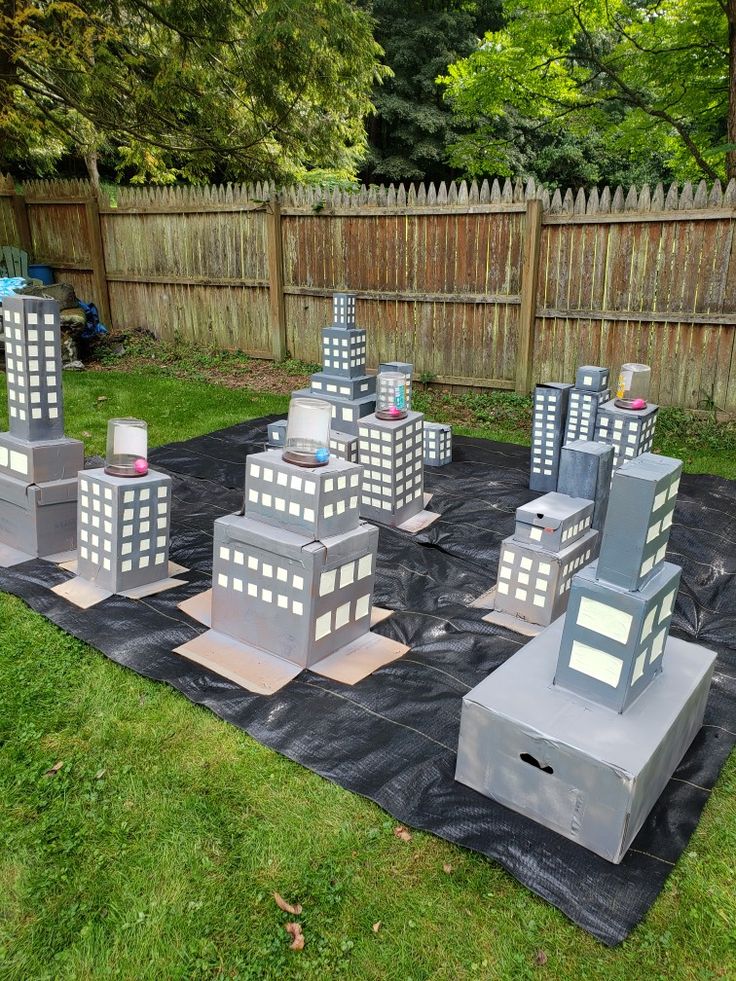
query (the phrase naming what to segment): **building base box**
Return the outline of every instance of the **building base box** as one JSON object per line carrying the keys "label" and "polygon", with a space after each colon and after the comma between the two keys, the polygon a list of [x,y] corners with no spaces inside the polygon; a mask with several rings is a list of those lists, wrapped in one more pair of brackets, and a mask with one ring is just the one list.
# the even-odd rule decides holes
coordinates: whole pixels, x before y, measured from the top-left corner
{"label": "building base box", "polygon": [[504,540],[501,546],[494,609],[531,623],[546,626],[562,614],[567,606],[571,584],[575,573],[592,560],[597,546],[598,532],[589,531],[573,543],[557,552],[550,552],[534,544],[517,542],[513,536]]}
{"label": "building base box", "polygon": [[552,684],[564,621],[563,617],[520,650],[463,698],[456,776],[460,782],[617,864],[621,861],[702,724],[716,655],[704,648],[670,637],[666,643],[666,668],[623,716]]}
{"label": "building base box", "polygon": [[293,391],[292,398],[316,398],[330,402],[332,406],[332,422],[335,429],[354,436],[358,434],[358,426],[359,420],[375,411],[376,400],[374,396],[367,396],[353,400],[329,394],[318,393],[310,389]]}
{"label": "building base box", "polygon": [[82,472],[79,476],[78,526],[78,576],[112,593],[127,591],[168,578],[171,477],[151,470],[144,476],[132,478],[112,476],[101,468]]}
{"label": "building base box", "polygon": [[24,480],[30,484],[37,484],[74,478],[84,466],[84,447],[83,442],[66,437],[45,441],[27,441],[13,436],[9,433],[1,433],[0,438],[0,474]]}
{"label": "building base box", "polygon": [[44,556],[72,550],[76,547],[77,478],[30,485],[24,481],[0,475],[0,542],[13,548],[34,556]]}
{"label": "building base box", "polygon": [[352,530],[321,541],[289,530],[269,526],[244,516],[230,515],[215,521],[212,600],[212,629],[303,667],[307,667],[333,653],[369,631],[379,530],[369,525],[360,525]]}

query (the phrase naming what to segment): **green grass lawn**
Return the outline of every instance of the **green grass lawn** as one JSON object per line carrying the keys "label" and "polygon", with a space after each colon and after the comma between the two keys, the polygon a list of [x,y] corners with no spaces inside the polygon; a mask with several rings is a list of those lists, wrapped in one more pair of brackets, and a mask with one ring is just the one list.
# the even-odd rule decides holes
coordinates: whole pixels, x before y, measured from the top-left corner
{"label": "green grass lawn", "polygon": [[[59,631],[15,598],[0,598],[0,979],[328,978],[451,979],[480,978],[703,979],[736,977],[736,902],[733,885],[733,857],[736,852],[736,767],[731,759],[711,796],[699,827],[645,923],[619,948],[607,950],[487,860],[417,831],[408,843],[394,836],[395,822],[380,809],[285,760],[165,686],[146,681]],[[90,373],[65,377],[68,433],[85,439],[90,452],[102,452],[107,416],[133,414],[149,419],[152,444],[184,438],[286,407],[286,399],[148,374]],[[303,951],[292,951],[283,924],[296,918],[302,925],[306,942]],[[280,911],[272,899],[274,890],[304,907],[298,918]],[[480,431],[499,437],[512,433],[490,422]]]}

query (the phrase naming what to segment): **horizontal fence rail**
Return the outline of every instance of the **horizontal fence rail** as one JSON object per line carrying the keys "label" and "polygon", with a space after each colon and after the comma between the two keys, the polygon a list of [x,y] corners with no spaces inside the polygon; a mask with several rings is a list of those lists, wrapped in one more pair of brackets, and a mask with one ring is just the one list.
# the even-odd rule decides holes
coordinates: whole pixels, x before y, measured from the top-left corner
{"label": "horizontal fence rail", "polygon": [[19,185],[0,174],[0,245],[17,245],[28,251],[33,262],[52,266],[56,279],[72,283],[81,298],[95,301],[105,323],[116,328],[144,327],[163,339],[180,338],[209,347],[240,350],[255,357],[320,361],[320,328],[330,321],[332,292],[347,289],[357,294],[359,322],[368,329],[368,362],[411,360],[421,378],[455,386],[529,391],[537,380],[571,380],[577,364],[641,361],[653,366],[653,397],[666,404],[736,411],[736,267],[733,259],[736,182],[692,185],[551,191],[529,180],[374,186],[354,191],[299,187],[277,190],[273,184],[115,189],[113,199],[96,195],[87,180],[29,181]]}

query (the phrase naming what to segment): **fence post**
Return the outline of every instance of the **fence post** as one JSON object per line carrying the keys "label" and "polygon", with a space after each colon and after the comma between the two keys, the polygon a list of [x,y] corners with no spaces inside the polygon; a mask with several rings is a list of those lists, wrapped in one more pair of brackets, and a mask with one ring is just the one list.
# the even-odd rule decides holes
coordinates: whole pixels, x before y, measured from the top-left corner
{"label": "fence post", "polygon": [[32,262],[34,258],[33,253],[33,246],[26,201],[23,194],[19,192],[14,192],[10,199],[19,241],[19,247],[28,254]]}
{"label": "fence post", "polygon": [[266,212],[267,222],[267,240],[269,276],[270,310],[272,348],[274,360],[278,362],[287,357],[287,337],[284,295],[284,277],[280,202],[274,191],[273,195],[267,206]]}
{"label": "fence post", "polygon": [[91,197],[84,200],[89,249],[94,287],[94,301],[98,308],[101,322],[109,329],[113,328],[111,309],[100,221],[98,202],[96,197]]}
{"label": "fence post", "polygon": [[541,236],[542,202],[537,199],[529,199],[526,204],[522,275],[521,284],[519,324],[517,349],[515,391],[526,395],[531,391],[533,374],[533,360]]}

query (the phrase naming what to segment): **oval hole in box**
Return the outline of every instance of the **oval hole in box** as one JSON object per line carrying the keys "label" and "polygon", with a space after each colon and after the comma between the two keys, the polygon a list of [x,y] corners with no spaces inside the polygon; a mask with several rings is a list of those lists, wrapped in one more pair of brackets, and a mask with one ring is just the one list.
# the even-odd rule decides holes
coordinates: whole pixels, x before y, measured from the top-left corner
{"label": "oval hole in box", "polygon": [[541,766],[540,762],[535,757],[528,753],[520,753],[520,759],[524,762],[546,773],[553,774],[553,769],[550,765],[545,766]]}

